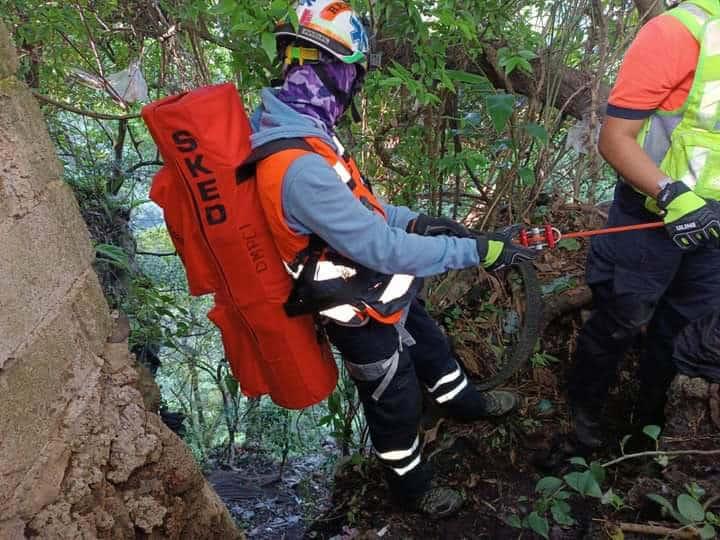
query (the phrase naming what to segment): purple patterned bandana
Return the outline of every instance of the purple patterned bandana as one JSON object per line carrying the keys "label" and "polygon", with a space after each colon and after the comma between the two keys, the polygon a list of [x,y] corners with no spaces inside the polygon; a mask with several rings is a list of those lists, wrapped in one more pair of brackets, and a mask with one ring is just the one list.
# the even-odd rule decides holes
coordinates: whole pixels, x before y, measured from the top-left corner
{"label": "purple patterned bandana", "polygon": [[[345,110],[343,106],[336,98],[323,84],[310,63],[300,66],[292,66],[286,73],[283,85],[277,96],[282,101],[296,111],[322,121],[328,128],[332,132],[337,121]],[[334,80],[339,89],[345,92],[350,92],[357,73],[355,65],[338,62],[334,62],[326,65],[330,75]]]}

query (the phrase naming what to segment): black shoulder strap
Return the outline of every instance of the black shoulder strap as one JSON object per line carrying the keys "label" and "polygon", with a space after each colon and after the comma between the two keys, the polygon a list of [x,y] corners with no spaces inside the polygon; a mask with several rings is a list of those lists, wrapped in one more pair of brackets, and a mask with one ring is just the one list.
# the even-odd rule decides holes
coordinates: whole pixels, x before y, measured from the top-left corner
{"label": "black shoulder strap", "polygon": [[276,139],[254,149],[248,157],[236,170],[236,183],[238,184],[254,176],[257,163],[278,152],[290,149],[299,149],[314,152],[312,146],[302,138],[286,138],[284,139]]}

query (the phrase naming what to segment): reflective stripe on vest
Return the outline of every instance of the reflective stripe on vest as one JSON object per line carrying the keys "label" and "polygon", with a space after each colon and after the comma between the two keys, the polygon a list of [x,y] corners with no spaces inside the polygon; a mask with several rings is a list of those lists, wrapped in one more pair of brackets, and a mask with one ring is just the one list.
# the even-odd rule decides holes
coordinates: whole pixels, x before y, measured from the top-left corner
{"label": "reflective stripe on vest", "polygon": [[[682,181],[705,198],[720,199],[720,19],[720,4],[715,0],[688,0],[664,15],[674,17],[684,25],[700,43],[700,52],[691,89],[683,106],[675,111],[658,111],[646,120],[638,137],[638,142],[663,172],[673,179]],[[653,198],[646,198],[646,206],[649,210],[658,212]]]}
{"label": "reflective stripe on vest", "polygon": [[[322,291],[326,285],[328,291],[338,290],[338,279],[347,282],[347,290],[363,291],[349,303],[341,303],[319,311],[321,315],[346,325],[355,326],[366,324],[369,317],[390,325],[398,322],[412,295],[417,282],[412,275],[385,275],[370,271],[335,253],[330,252],[325,248],[320,259],[313,263],[312,287],[327,301],[328,294]],[[310,244],[309,236],[296,233],[289,228],[282,207],[282,183],[286,172],[294,160],[309,152],[301,150],[286,150],[272,155],[258,164],[256,174],[260,191],[260,199],[277,246],[289,274],[296,280],[309,278],[304,275]],[[384,208],[364,183],[357,167],[351,158],[341,158],[336,151],[325,142],[317,138],[305,139],[316,153],[325,159],[341,181],[366,208],[387,220]],[[335,141],[337,148],[344,152],[342,145]],[[312,299],[308,299],[308,304],[312,304]]]}

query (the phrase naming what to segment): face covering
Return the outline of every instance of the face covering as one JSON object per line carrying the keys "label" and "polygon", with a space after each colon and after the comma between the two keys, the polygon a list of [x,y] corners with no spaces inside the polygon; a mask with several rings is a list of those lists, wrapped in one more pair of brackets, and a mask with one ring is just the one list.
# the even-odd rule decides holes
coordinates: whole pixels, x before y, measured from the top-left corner
{"label": "face covering", "polygon": [[[282,101],[296,111],[320,120],[332,131],[336,123],[345,110],[344,106],[325,86],[319,78],[311,64],[291,66],[285,76],[283,85],[277,96]],[[347,93],[351,91],[357,72],[355,65],[338,62],[333,62],[325,65],[326,71],[341,91]]]}

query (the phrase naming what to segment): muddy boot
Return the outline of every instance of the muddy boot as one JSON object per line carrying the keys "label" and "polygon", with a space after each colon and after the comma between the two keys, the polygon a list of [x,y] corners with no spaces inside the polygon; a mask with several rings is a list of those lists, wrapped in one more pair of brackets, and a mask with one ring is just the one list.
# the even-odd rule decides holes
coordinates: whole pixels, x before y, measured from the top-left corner
{"label": "muddy boot", "polygon": [[570,460],[574,457],[578,457],[589,458],[593,450],[580,443],[573,434],[561,433],[557,433],[552,439],[548,447],[536,452],[531,456],[530,460],[535,467],[545,472],[558,476],[563,474],[571,469]]}
{"label": "muddy boot", "polygon": [[602,429],[601,424],[598,418],[582,407],[574,407],[572,412],[574,433],[577,440],[580,444],[590,450],[598,449],[604,446],[604,441],[602,437]]}
{"label": "muddy boot", "polygon": [[517,407],[519,399],[516,394],[506,391],[496,390],[482,393],[472,386],[468,386],[460,395],[441,406],[445,415],[462,422],[470,422],[490,417],[497,417],[505,415]]}
{"label": "muddy boot", "polygon": [[421,496],[411,500],[406,503],[407,510],[415,511],[426,515],[432,519],[441,519],[455,514],[462,506],[464,502],[464,498],[461,492],[447,487],[435,487],[430,489]]}

